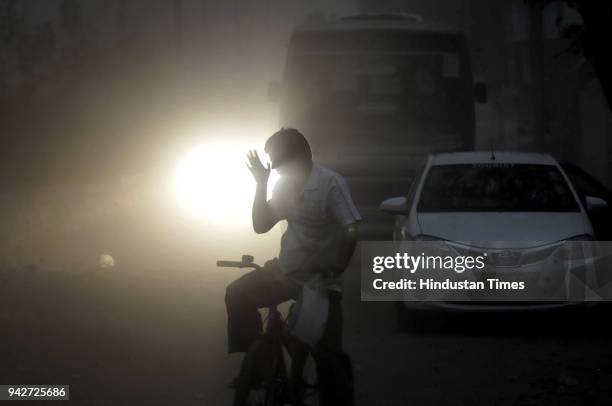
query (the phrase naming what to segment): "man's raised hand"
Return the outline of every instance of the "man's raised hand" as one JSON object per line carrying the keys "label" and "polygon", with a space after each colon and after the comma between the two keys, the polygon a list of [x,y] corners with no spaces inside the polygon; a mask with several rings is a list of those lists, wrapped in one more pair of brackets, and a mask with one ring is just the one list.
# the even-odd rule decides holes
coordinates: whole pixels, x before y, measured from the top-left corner
{"label": "man's raised hand", "polygon": [[266,185],[271,171],[270,163],[266,168],[262,163],[256,151],[257,150],[250,150],[247,155],[247,166],[254,178],[257,183],[260,184]]}

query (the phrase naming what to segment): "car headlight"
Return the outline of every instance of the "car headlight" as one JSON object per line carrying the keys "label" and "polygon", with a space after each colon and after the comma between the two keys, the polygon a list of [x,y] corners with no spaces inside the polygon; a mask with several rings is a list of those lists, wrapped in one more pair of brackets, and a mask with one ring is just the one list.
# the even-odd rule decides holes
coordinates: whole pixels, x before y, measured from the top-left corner
{"label": "car headlight", "polygon": [[562,245],[557,254],[557,258],[564,260],[582,260],[593,257],[596,250],[595,246],[588,243],[596,240],[591,236],[586,234],[584,235],[580,235],[564,240]]}
{"label": "car headlight", "polygon": [[459,255],[458,251],[452,246],[448,240],[439,238],[432,236],[423,234],[415,237],[413,241],[418,242],[422,242],[425,244],[422,244],[423,248],[427,250],[430,255],[453,256]]}
{"label": "car headlight", "polygon": [[414,241],[438,241],[442,242],[443,241],[447,241],[447,240],[427,235],[421,234],[423,235],[419,235],[414,238]]}
{"label": "car headlight", "polygon": [[595,240],[593,236],[586,234],[582,234],[584,235],[580,235],[563,240],[565,241],[593,241]]}

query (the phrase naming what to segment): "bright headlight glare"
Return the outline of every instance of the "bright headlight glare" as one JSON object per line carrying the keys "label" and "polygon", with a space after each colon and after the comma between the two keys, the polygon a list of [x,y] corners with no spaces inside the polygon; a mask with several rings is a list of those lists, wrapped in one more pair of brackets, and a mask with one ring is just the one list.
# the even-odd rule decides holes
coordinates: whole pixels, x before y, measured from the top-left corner
{"label": "bright headlight glare", "polygon": [[[245,164],[247,151],[253,148],[251,144],[236,142],[211,142],[197,147],[192,150],[179,162],[172,180],[172,192],[179,205],[184,209],[199,217],[208,221],[220,224],[246,224],[250,223],[251,206],[255,190],[255,183]],[[268,197],[270,197],[277,176],[274,170],[271,175],[268,187]],[[262,160],[266,158],[264,154],[260,153]]]}

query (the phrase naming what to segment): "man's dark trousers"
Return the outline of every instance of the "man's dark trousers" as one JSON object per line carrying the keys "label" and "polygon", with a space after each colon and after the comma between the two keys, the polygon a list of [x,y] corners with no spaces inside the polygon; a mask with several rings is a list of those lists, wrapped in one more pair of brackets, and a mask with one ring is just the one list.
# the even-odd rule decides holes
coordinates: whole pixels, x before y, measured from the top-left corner
{"label": "man's dark trousers", "polygon": [[[293,285],[276,277],[270,269],[264,269],[251,271],[230,284],[227,288],[225,298],[228,316],[228,349],[230,353],[247,351],[251,345],[262,334],[262,320],[258,309],[272,306],[297,297],[298,289]],[[330,303],[327,325],[322,338],[313,350],[313,355],[316,361],[320,388],[322,405],[352,406],[354,393],[351,362],[349,356],[342,351],[342,319],[341,294],[334,292],[330,292]]]}

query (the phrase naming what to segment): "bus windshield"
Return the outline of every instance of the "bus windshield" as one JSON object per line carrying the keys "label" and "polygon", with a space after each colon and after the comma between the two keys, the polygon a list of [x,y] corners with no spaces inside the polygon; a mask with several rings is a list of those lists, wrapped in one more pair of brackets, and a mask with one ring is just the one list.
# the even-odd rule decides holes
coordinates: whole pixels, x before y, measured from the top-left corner
{"label": "bus windshield", "polygon": [[471,104],[470,77],[461,54],[460,36],[450,34],[384,30],[380,31],[305,32],[294,36],[288,62],[286,80],[293,109],[322,125],[341,125],[363,130],[392,131],[420,130],[424,132],[455,132],[461,125],[461,113],[465,108],[467,94]]}

